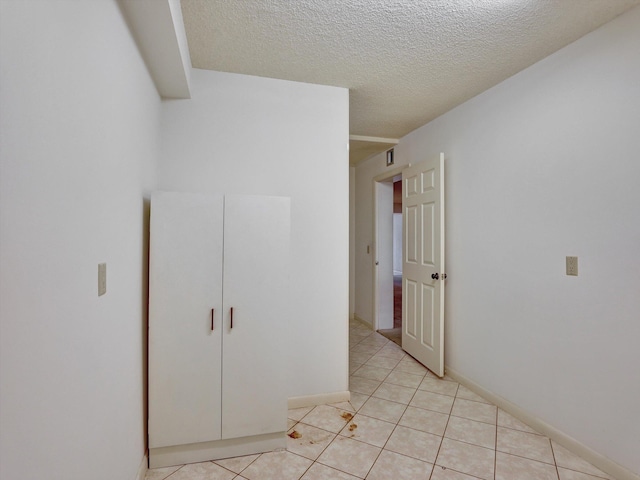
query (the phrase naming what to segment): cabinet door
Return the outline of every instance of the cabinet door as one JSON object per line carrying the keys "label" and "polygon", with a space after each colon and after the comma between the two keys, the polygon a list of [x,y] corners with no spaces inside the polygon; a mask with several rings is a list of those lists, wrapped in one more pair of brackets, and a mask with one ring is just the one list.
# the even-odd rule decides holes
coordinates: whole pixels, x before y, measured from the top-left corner
{"label": "cabinet door", "polygon": [[[154,448],[221,439],[221,389],[222,292],[223,197],[193,194],[159,193],[153,195],[151,203],[150,247],[149,400],[149,444]],[[214,330],[210,328],[214,308]]]}
{"label": "cabinet door", "polygon": [[[225,196],[224,270],[224,298],[225,320],[223,344],[222,438],[230,438],[286,431],[287,395],[285,389],[283,328],[290,317],[288,303],[289,287],[290,203],[288,198],[274,197],[229,196]],[[233,326],[231,326],[231,311],[233,307]]]}

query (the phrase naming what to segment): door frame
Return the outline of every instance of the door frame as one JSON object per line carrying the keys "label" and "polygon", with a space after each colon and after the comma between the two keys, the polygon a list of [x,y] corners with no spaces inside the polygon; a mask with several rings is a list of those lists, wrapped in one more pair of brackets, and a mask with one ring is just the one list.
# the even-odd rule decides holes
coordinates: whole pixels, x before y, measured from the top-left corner
{"label": "door frame", "polygon": [[[378,222],[379,202],[377,187],[376,183],[382,183],[387,182],[398,176],[401,176],[403,171],[411,166],[411,164],[398,166],[374,177],[372,181],[373,211],[373,243],[371,264],[373,272],[372,319],[372,326],[374,331],[378,330],[379,323],[378,296],[380,277],[378,273],[378,269],[376,264],[379,260],[378,242],[379,228]],[[402,237],[404,240],[404,231]]]}

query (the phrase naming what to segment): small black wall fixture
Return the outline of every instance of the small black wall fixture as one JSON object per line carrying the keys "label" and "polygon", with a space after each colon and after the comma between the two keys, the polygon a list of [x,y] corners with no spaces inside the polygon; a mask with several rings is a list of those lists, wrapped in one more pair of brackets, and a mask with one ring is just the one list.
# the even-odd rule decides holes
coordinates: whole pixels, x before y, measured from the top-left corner
{"label": "small black wall fixture", "polygon": [[394,149],[391,149],[386,152],[386,165],[389,166],[393,165],[394,163]]}

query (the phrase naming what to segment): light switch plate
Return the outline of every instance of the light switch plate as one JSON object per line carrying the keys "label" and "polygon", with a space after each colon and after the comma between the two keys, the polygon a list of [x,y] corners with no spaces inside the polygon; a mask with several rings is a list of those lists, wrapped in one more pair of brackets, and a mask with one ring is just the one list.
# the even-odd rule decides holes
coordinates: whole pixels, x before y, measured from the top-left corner
{"label": "light switch plate", "polygon": [[576,256],[567,256],[566,259],[566,275],[571,276],[578,276],[578,257]]}
{"label": "light switch plate", "polygon": [[101,296],[105,294],[107,289],[106,280],[106,263],[99,263],[98,266],[98,296]]}

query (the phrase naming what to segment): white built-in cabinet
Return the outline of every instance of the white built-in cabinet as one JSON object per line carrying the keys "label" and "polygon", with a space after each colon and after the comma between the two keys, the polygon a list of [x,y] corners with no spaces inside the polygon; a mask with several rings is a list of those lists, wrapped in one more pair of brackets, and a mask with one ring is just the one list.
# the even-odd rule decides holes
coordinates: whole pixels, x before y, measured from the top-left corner
{"label": "white built-in cabinet", "polygon": [[290,317],[288,303],[290,224],[290,202],[288,198],[274,197],[157,192],[152,195],[150,228],[149,317],[149,459],[151,468],[268,451],[285,446],[287,399],[285,390],[284,329]]}

